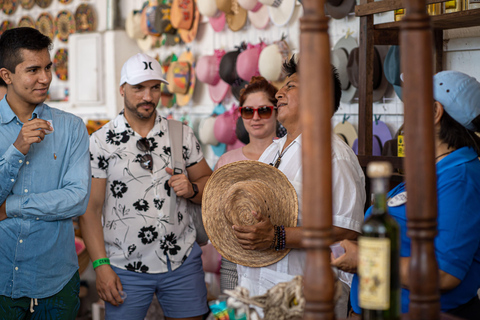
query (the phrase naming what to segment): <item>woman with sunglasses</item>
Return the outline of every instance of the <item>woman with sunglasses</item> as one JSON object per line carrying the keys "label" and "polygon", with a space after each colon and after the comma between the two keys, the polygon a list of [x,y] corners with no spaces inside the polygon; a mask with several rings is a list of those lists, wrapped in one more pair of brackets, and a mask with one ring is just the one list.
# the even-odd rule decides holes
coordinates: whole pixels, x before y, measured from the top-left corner
{"label": "woman with sunglasses", "polygon": [[[216,165],[215,169],[232,162],[243,160],[258,160],[264,151],[271,143],[276,136],[277,122],[276,100],[275,95],[278,90],[263,77],[252,77],[250,83],[240,92],[240,114],[249,137],[249,143],[242,147],[228,152],[221,156]],[[220,287],[222,292],[226,289],[232,290],[237,286],[238,280],[236,264],[229,261],[222,257],[220,273]]]}

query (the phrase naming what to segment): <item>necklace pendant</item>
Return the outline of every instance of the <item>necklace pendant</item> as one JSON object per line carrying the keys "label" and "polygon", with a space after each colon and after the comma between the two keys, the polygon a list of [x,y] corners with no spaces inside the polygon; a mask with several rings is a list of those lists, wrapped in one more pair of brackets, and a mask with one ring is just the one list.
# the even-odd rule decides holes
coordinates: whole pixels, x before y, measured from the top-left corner
{"label": "necklace pendant", "polygon": [[276,161],[274,165],[274,167],[278,169],[279,166],[281,162],[281,157],[279,157]]}

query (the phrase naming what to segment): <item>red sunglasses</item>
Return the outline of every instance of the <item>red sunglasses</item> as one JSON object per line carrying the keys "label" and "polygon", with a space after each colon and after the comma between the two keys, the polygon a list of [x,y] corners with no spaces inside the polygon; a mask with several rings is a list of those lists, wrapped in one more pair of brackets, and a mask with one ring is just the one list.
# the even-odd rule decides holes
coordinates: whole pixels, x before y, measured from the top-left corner
{"label": "red sunglasses", "polygon": [[273,106],[260,106],[257,108],[255,108],[251,106],[244,106],[239,108],[241,116],[244,119],[252,119],[254,116],[255,112],[257,113],[260,119],[268,119],[272,116],[273,110],[276,108]]}

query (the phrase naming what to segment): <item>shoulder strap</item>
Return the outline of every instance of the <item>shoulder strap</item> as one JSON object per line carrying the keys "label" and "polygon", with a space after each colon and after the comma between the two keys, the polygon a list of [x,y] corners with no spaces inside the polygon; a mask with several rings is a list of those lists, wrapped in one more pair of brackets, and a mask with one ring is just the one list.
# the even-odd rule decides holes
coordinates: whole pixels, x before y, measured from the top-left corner
{"label": "shoulder strap", "polygon": [[[171,163],[174,174],[179,174],[183,173],[184,169],[183,150],[183,124],[179,121],[168,119],[168,124],[170,143],[170,150],[172,159]],[[176,195],[172,187],[170,190],[170,211],[169,222],[175,224],[174,220],[176,208]]]}

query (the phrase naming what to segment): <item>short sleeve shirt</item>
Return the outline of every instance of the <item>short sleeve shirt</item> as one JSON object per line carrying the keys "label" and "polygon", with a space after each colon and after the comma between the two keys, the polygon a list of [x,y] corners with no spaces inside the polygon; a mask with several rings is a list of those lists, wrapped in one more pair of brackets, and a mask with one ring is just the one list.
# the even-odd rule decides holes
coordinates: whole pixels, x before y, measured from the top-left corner
{"label": "short sleeve shirt", "polygon": [[[145,153],[137,149],[137,141],[143,137],[131,129],[122,112],[114,119],[93,134],[90,139],[91,164],[93,178],[107,179],[103,215],[103,229],[107,256],[110,260],[111,264],[119,268],[144,273],[160,273],[167,272],[167,256],[170,261],[172,270],[178,268],[188,256],[195,241],[196,233],[194,224],[186,212],[187,200],[182,197],[177,197],[176,208],[177,213],[173,221],[169,221],[170,199],[170,188],[167,183],[171,176],[164,169],[171,166],[171,152],[168,128],[168,120],[157,114],[154,126],[146,137],[150,143],[150,151],[153,161],[153,172],[141,167],[140,159]],[[183,125],[183,159],[187,168],[201,161],[203,156],[200,146],[190,127]]]}

